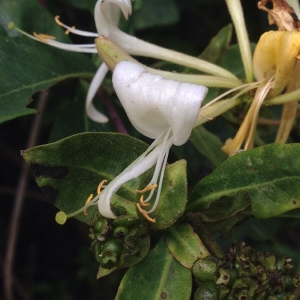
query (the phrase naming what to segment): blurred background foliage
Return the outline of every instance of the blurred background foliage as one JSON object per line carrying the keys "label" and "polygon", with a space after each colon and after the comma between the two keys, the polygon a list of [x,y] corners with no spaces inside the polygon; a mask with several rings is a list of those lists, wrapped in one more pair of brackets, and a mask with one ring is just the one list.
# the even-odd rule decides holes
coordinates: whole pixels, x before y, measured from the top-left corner
{"label": "blurred background foliage", "polygon": [[[63,227],[55,223],[54,217],[57,210],[44,196],[37,186],[30,173],[22,209],[14,265],[14,287],[16,299],[113,299],[124,271],[116,272],[106,278],[95,280],[98,267],[89,248],[88,230],[85,225],[75,220],[71,220]],[[121,29],[143,39],[159,45],[196,56],[200,54],[220,29],[231,22],[229,14],[224,0],[134,0],[133,5],[133,14],[129,21],[121,20]],[[44,111],[37,144],[45,144],[79,132],[90,131],[116,131],[114,124],[98,124],[88,120],[85,114],[85,97],[89,82],[100,61],[96,55],[72,54],[72,59],[81,59],[88,62],[82,69],[88,73],[84,78],[70,78],[60,81],[48,91],[46,107]],[[95,32],[93,10],[96,0],[20,0],[16,1],[0,0],[0,36],[19,36],[16,32],[7,29],[7,22],[21,20],[19,26],[30,34],[34,31],[53,34],[61,41],[79,43],[88,42],[86,38],[72,36],[66,37],[50,16],[60,15],[62,21],[77,28]],[[23,116],[0,124],[0,256],[0,266],[3,267],[8,237],[8,228],[14,203],[14,198],[19,186],[19,179],[23,162],[20,153],[21,148],[26,150],[34,115]],[[290,219],[279,219],[259,220],[249,219],[232,231],[231,236],[223,239],[219,233],[215,234],[219,244],[227,251],[231,242],[237,240],[251,244],[256,250],[269,251],[293,258],[298,272],[300,259],[297,253],[300,245],[299,223]],[[177,156],[184,157],[188,160],[190,179],[190,188],[203,177],[211,172],[212,167],[206,159],[200,160],[198,151],[189,143],[183,147],[174,151],[169,161],[176,160]],[[250,40],[255,43],[264,31],[270,30],[265,13],[257,10],[257,0],[242,0]],[[118,113],[123,111],[115,96],[110,95],[110,77],[109,75],[96,101],[99,108],[110,115],[113,108]],[[219,137],[224,138],[230,133],[224,131],[221,117],[208,125],[208,129],[219,133]],[[35,109],[44,93],[35,93],[27,107]],[[11,80],[18,77],[17,73],[4,74],[0,67],[0,80]],[[128,121],[124,120],[125,127],[131,134],[140,138],[139,134],[130,127]],[[140,59],[147,64],[155,63],[152,59]],[[37,44],[41,52],[47,46]],[[237,41],[233,34],[232,45]],[[32,10],[38,3],[40,9]],[[61,50],[55,50],[58,56]],[[113,98],[113,105],[108,101]]]}

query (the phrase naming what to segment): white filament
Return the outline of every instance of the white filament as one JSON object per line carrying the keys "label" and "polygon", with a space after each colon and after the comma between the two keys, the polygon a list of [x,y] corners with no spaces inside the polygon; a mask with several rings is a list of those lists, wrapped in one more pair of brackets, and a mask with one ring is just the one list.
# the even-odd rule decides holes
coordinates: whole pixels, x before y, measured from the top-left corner
{"label": "white filament", "polygon": [[[191,133],[193,126],[197,119],[199,110],[202,102],[208,90],[207,88],[203,86],[164,79],[162,76],[147,73],[146,69],[140,64],[126,61],[121,61],[115,68],[113,75],[113,84],[116,92],[131,122],[139,132],[155,140],[145,152],[112,181],[108,185],[99,196],[98,207],[100,214],[108,218],[115,218],[110,206],[110,200],[113,194],[126,182],[141,175],[155,165],[153,176],[148,185],[158,184],[156,198],[151,209],[146,213],[152,213],[156,208],[158,204],[161,192],[162,184],[169,151],[172,144],[180,146],[185,143],[188,139]],[[149,202],[154,194],[154,190],[151,191],[145,202]]]}

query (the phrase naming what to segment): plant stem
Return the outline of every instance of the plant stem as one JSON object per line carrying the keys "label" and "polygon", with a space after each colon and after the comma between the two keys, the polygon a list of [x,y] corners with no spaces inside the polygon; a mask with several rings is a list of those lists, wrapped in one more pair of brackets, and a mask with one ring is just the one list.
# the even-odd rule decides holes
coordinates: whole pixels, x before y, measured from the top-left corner
{"label": "plant stem", "polygon": [[[18,236],[19,226],[21,213],[28,181],[29,168],[28,164],[24,162],[22,166],[17,187],[15,197],[13,210],[10,221],[8,239],[3,272],[4,272],[4,291],[6,300],[14,300],[13,291],[13,269],[15,253],[16,244]],[[37,108],[39,112],[34,118],[31,129],[29,138],[28,139],[27,148],[33,147],[36,143],[39,133],[42,116],[43,110],[44,112],[47,96],[47,92],[41,92],[39,103]]]}
{"label": "plant stem", "polygon": [[199,214],[195,213],[187,213],[184,218],[184,220],[192,226],[195,232],[196,232],[206,248],[211,254],[212,255],[218,258],[222,258],[224,255],[223,251],[215,241],[212,235],[208,229],[202,221]]}

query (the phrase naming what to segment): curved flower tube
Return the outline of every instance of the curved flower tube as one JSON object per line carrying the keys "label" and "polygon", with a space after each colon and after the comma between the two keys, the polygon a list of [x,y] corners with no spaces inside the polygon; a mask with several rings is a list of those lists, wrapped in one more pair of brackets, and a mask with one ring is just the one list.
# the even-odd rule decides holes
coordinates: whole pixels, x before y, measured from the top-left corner
{"label": "curved flower tube", "polygon": [[[143,216],[150,222],[156,221],[148,215],[154,212],[159,202],[163,179],[168,156],[170,148],[173,144],[177,146],[183,145],[188,139],[197,120],[201,104],[205,97],[208,89],[203,86],[166,79],[159,75],[148,73],[145,67],[136,62],[122,61],[115,66],[113,73],[113,85],[118,96],[131,122],[136,129],[144,135],[155,140],[148,148],[145,152],[134,161],[114,179],[107,185],[103,187],[103,183],[107,180],[102,181],[98,187],[97,196],[92,199],[92,194],[88,199],[85,206],[79,210],[68,215],[62,212],[57,213],[56,219],[59,224],[64,224],[67,218],[86,210],[90,205],[98,205],[98,209],[101,215],[107,218],[116,218],[110,207],[111,198],[119,189],[123,184],[141,175],[151,168],[155,166],[152,178],[148,184],[144,189],[136,192],[143,194],[148,191],[150,191],[149,195],[146,200],[142,195],[137,207]],[[157,191],[155,199],[150,210],[146,211],[141,206],[146,207],[150,205],[149,201],[153,198],[155,187]],[[103,192],[99,190],[104,187]]]}
{"label": "curved flower tube", "polygon": [[[108,37],[128,53],[132,55],[145,56],[168,61],[198,70],[208,74],[214,75],[225,79],[229,79],[232,81],[239,82],[238,78],[233,74],[225,69],[204,60],[158,46],[144,41],[123,32],[117,27],[121,11],[127,20],[132,11],[131,0],[98,0],[95,6],[94,15],[97,33],[82,31],[66,25],[61,22],[58,16],[55,19],[56,23],[66,29],[66,34],[70,33],[90,37],[96,37],[100,35]],[[87,115],[94,121],[102,123],[107,122],[108,118],[101,113],[93,106],[92,101],[108,70],[105,66],[101,65],[92,81],[87,95],[86,104]],[[62,43],[55,40],[55,37],[43,34],[35,34],[32,36],[16,28],[20,32],[34,39],[48,44],[54,47],[70,51],[90,53],[96,53],[97,51],[94,44],[89,44],[75,45]]]}
{"label": "curved flower tube", "polygon": [[[198,85],[186,83],[181,83],[177,81],[165,79],[161,76],[148,73],[145,67],[137,63],[125,61],[121,61],[115,68],[113,74],[113,85],[118,96],[131,122],[136,129],[147,137],[155,139],[151,146],[137,159],[105,187],[103,191],[99,194],[98,207],[100,214],[108,218],[115,218],[110,206],[111,196],[126,182],[141,175],[155,165],[155,170],[152,178],[146,188],[141,192],[151,190],[150,194],[146,200],[141,200],[141,204],[137,205],[141,213],[150,221],[156,221],[147,215],[153,212],[157,207],[160,196],[161,187],[168,155],[170,148],[173,144],[179,146],[185,143],[188,139],[191,133],[193,127],[197,119],[201,104],[208,90],[206,87]],[[155,186],[158,188],[155,200],[152,207],[149,211],[145,211],[141,206],[147,206],[153,195]]]}

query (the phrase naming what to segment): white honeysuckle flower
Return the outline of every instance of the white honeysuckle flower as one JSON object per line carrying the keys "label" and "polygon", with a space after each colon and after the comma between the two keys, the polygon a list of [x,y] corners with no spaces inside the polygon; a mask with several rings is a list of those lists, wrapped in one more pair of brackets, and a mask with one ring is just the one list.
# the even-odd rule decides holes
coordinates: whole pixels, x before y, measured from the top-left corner
{"label": "white honeysuckle flower", "polygon": [[[86,210],[90,205],[98,205],[99,214],[107,218],[116,218],[111,209],[111,198],[119,189],[123,184],[143,174],[148,170],[155,166],[153,176],[146,188],[138,192],[143,193],[150,190],[149,196],[144,200],[142,195],[140,202],[137,207],[144,217],[151,222],[156,221],[148,215],[154,212],[159,202],[163,179],[168,157],[169,151],[172,145],[180,146],[184,144],[188,139],[197,119],[201,105],[208,91],[207,87],[163,78],[162,76],[148,73],[145,67],[138,63],[126,61],[122,61],[115,66],[113,73],[113,86],[126,112],[129,119],[135,128],[144,135],[155,140],[144,153],[143,153],[106,186],[102,186],[105,180],[101,182],[98,188],[97,196],[92,199],[92,194],[88,199],[86,205],[82,208],[75,212],[67,215],[63,211],[57,214],[56,219],[59,224],[64,224],[67,218]],[[140,206],[148,206],[154,192],[157,187],[156,197],[150,210],[146,211]],[[105,188],[100,192],[101,187]]]}
{"label": "white honeysuckle flower", "polygon": [[113,86],[126,112],[128,117],[135,128],[144,135],[155,140],[149,148],[120,174],[105,187],[103,191],[99,194],[98,207],[100,214],[108,218],[116,218],[110,207],[111,197],[124,183],[141,175],[155,165],[155,170],[152,178],[147,186],[152,187],[149,197],[142,203],[148,203],[154,194],[154,186],[158,188],[156,198],[151,209],[147,212],[138,205],[139,209],[148,220],[153,221],[148,215],[156,209],[160,196],[161,187],[168,156],[169,150],[173,144],[177,146],[183,145],[188,139],[191,133],[193,127],[197,119],[201,104],[206,95],[208,89],[204,86],[164,79],[162,76],[148,73],[145,67],[137,63],[126,61],[119,62],[113,72]]}
{"label": "white honeysuckle flower", "polygon": [[[80,30],[66,25],[60,21],[58,15],[55,19],[56,23],[66,29],[66,34],[72,33],[78,35],[95,38],[101,35],[107,37],[113,41],[125,51],[129,54],[133,55],[144,56],[164,60],[188,67],[213,75],[226,79],[230,79],[239,82],[239,79],[232,73],[216,65],[201,59],[194,57],[172,50],[167,49],[144,41],[123,32],[118,28],[118,24],[121,11],[126,19],[132,12],[131,0],[98,0],[95,6],[94,15],[97,33]],[[86,108],[88,116],[93,120],[97,122],[104,123],[109,119],[96,109],[92,103],[92,101],[96,93],[107,73],[108,69],[103,63],[99,68],[94,77],[89,88],[86,101]],[[54,47],[69,51],[89,53],[98,53],[95,44],[67,44],[56,41],[55,37],[43,34],[35,34],[33,36],[15,27],[11,22],[9,28],[14,28],[23,34],[38,41],[43,42]]]}
{"label": "white honeysuckle flower", "polygon": [[[66,29],[66,34],[71,33],[82,36],[95,38],[101,35],[115,39],[118,39],[118,35],[125,34],[118,29],[118,24],[121,10],[126,20],[132,11],[131,0],[98,0],[95,6],[94,17],[98,33],[75,29],[75,27],[68,26],[60,21],[57,15],[55,18],[56,23]],[[92,101],[104,79],[108,71],[107,67],[103,62],[98,69],[91,83],[87,94],[86,103],[86,108],[87,114],[93,121],[101,123],[108,122],[108,118],[95,108]],[[72,44],[62,43],[55,40],[55,37],[44,34],[36,34],[35,32],[33,36],[15,27],[13,23],[9,23],[9,27],[14,28],[23,34],[31,38],[57,48],[68,51],[88,53],[98,53],[94,43],[90,44]]]}

